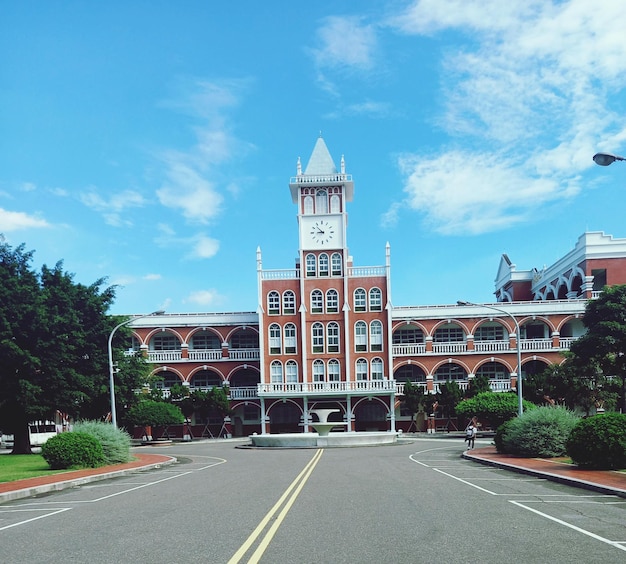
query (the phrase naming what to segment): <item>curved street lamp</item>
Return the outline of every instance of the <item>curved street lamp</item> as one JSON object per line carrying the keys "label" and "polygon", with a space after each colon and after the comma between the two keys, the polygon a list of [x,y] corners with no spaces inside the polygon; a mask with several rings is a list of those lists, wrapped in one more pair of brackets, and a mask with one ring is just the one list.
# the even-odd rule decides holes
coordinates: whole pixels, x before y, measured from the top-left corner
{"label": "curved street lamp", "polygon": [[601,166],[608,166],[616,161],[626,161],[626,158],[621,156],[608,153],[597,153],[592,157],[595,163]]}
{"label": "curved street lamp", "polygon": [[515,317],[509,312],[500,308],[485,304],[480,304],[464,301],[457,301],[457,304],[461,306],[474,306],[487,308],[504,314],[510,317],[513,321],[515,325],[516,331],[517,367],[517,382],[518,404],[518,415],[520,418],[523,414],[522,378],[521,346],[521,333],[519,324]]}
{"label": "curved street lamp", "polygon": [[114,376],[115,373],[113,361],[112,346],[112,340],[115,333],[118,329],[134,321],[144,318],[165,313],[162,309],[148,314],[136,316],[118,324],[111,332],[108,339],[109,378],[111,413],[111,421],[114,428],[117,428],[116,409],[115,403]]}

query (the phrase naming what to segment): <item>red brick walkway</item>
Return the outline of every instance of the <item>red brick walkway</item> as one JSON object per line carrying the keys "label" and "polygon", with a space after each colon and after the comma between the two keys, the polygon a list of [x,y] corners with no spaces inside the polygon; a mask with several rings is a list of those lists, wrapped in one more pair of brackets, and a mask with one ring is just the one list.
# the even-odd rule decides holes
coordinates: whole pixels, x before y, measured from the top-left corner
{"label": "red brick walkway", "polygon": [[613,490],[620,495],[626,496],[626,473],[618,471],[608,471],[579,469],[576,465],[569,464],[560,459],[523,458],[510,455],[498,454],[494,446],[473,449],[465,453],[465,457],[487,462],[504,468],[508,467],[534,474],[541,475],[560,481],[570,481],[593,487],[604,488]]}
{"label": "red brick walkway", "polygon": [[0,483],[0,494],[40,486],[85,478],[135,469],[160,464],[172,462],[172,457],[158,454],[147,454],[141,453],[134,455],[135,459],[128,463],[105,466],[97,468],[72,471],[20,480]]}

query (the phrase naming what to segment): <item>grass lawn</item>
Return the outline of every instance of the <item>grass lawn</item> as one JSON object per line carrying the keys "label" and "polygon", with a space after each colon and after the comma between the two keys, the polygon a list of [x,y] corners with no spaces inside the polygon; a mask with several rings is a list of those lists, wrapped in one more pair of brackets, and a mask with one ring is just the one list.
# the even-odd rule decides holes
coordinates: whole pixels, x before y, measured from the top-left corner
{"label": "grass lawn", "polygon": [[35,477],[56,474],[64,471],[55,470],[51,470],[47,463],[40,454],[19,455],[4,454],[0,456],[0,482],[6,482]]}

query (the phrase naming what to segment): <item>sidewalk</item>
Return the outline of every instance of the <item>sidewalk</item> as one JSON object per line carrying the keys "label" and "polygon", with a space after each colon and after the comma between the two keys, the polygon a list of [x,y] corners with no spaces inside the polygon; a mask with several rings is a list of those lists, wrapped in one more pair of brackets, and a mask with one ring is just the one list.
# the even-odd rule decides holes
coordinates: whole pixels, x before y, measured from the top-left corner
{"label": "sidewalk", "polygon": [[157,468],[177,462],[175,457],[157,454],[134,453],[135,459],[128,463],[106,466],[98,468],[79,470],[9,482],[0,483],[0,504],[5,502],[28,497],[52,491],[56,491],[96,481],[127,475],[139,471]]}
{"label": "sidewalk", "polygon": [[556,459],[522,458],[509,455],[498,454],[494,446],[488,446],[465,451],[462,456],[466,459],[504,469],[544,478],[553,481],[598,492],[626,497],[626,472],[580,469],[574,465]]}

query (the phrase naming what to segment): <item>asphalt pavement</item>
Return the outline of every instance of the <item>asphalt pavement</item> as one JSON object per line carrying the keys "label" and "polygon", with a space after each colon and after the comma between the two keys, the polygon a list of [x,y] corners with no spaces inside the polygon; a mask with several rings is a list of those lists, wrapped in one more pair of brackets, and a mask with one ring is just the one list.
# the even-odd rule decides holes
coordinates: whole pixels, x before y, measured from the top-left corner
{"label": "asphalt pavement", "polygon": [[[583,470],[560,459],[523,458],[498,453],[493,445],[464,451],[461,456],[469,460],[514,472],[531,475],[572,486],[626,498],[626,472],[593,470]],[[135,458],[132,462],[92,469],[86,469],[22,480],[0,483],[0,503],[65,489],[96,481],[109,479],[145,470],[157,469],[176,462],[176,458],[167,455],[150,453],[150,446],[133,449]],[[403,440],[414,438],[447,438],[461,442],[463,439],[462,435],[437,433],[432,435],[422,434],[410,436],[405,435]],[[241,439],[211,439],[207,441],[230,441],[244,443]]]}

